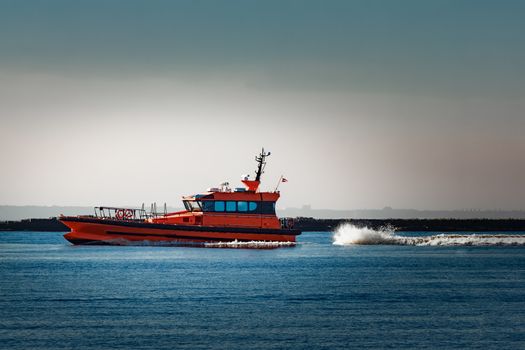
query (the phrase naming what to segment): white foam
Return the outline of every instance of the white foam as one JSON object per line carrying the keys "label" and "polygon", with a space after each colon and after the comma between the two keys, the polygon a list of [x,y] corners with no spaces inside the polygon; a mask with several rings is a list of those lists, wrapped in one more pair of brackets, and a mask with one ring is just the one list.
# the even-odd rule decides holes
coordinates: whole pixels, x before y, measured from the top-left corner
{"label": "white foam", "polygon": [[424,236],[403,236],[395,234],[395,229],[391,228],[386,228],[378,230],[374,230],[367,227],[361,228],[346,222],[337,228],[333,236],[333,245],[403,245],[426,246],[460,246],[515,245],[525,245],[525,235],[509,234],[443,234]]}
{"label": "white foam", "polygon": [[204,247],[227,248],[267,248],[288,247],[295,246],[296,244],[295,242],[267,241],[240,241],[234,240],[236,241],[222,242],[216,242],[204,243]]}
{"label": "white foam", "polygon": [[214,248],[249,248],[266,249],[282,247],[288,247],[295,246],[296,242],[266,241],[236,241],[238,240],[221,242],[198,242],[176,241],[150,241],[146,240],[140,241],[130,241],[122,238],[118,238],[106,242],[113,245],[134,246],[188,246]]}

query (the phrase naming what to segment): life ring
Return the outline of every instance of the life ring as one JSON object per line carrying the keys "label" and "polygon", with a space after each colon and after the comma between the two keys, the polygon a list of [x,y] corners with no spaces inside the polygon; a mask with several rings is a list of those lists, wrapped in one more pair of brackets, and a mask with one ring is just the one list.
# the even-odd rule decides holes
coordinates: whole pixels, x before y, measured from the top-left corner
{"label": "life ring", "polygon": [[119,220],[124,218],[125,214],[123,209],[119,209],[115,211],[115,218]]}
{"label": "life ring", "polygon": [[133,210],[129,209],[127,209],[124,211],[124,215],[123,215],[125,219],[132,219],[133,217]]}

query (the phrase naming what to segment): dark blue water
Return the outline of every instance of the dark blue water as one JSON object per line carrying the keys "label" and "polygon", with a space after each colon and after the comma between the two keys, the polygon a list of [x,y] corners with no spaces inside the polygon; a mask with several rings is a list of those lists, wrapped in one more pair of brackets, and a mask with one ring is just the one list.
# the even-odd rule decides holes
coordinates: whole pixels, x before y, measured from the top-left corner
{"label": "dark blue water", "polygon": [[329,233],[304,233],[296,247],[269,250],[160,247],[121,247],[71,246],[63,240],[60,233],[36,233],[2,232],[0,236],[0,349],[247,349],[426,348],[437,349],[448,348],[525,349],[525,246],[472,246],[434,247],[370,245],[333,246]]}

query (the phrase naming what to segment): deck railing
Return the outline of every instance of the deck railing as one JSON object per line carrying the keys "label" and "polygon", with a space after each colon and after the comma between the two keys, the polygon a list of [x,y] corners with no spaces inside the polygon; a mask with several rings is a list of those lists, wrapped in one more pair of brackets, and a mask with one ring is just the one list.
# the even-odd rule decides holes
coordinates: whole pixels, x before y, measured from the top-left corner
{"label": "deck railing", "polygon": [[144,203],[141,208],[112,207],[104,206],[94,207],[95,217],[99,218],[116,220],[141,221],[149,219],[163,216],[167,215],[167,207],[165,202],[164,205],[164,212],[157,212],[157,203],[152,203],[151,208],[149,212],[145,210]]}

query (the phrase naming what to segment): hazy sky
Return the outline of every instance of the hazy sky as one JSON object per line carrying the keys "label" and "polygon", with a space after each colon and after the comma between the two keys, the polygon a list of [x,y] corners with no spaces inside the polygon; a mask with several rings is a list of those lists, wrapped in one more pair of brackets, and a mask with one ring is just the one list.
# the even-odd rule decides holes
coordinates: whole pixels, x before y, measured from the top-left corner
{"label": "hazy sky", "polygon": [[115,205],[157,201],[179,206],[180,196],[195,193],[225,181],[237,184],[241,174],[255,171],[254,155],[264,146],[272,152],[262,188],[273,189],[281,173],[290,181],[281,185],[280,207],[301,206],[340,209],[395,207],[427,209],[525,209],[525,1],[442,0],[248,1],[159,1],[155,0],[89,1],[0,1],[0,204]]}

